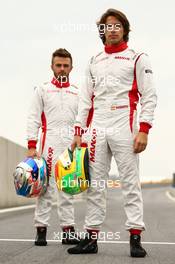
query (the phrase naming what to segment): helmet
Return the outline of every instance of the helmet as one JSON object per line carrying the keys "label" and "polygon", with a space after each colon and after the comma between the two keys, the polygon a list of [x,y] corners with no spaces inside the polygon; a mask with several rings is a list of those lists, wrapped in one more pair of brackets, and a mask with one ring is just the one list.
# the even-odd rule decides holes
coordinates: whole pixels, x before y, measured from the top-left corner
{"label": "helmet", "polygon": [[73,153],[70,149],[66,149],[59,157],[59,159],[57,162],[55,166],[55,178],[58,189],[63,191],[72,195],[77,194],[78,194],[84,191],[88,188],[90,183],[89,168],[89,161],[88,148],[84,147],[79,148],[81,149],[76,148]]}
{"label": "helmet", "polygon": [[46,191],[48,184],[48,179],[47,166],[46,162],[44,158],[39,159],[35,158],[30,158],[28,157],[18,164],[13,175],[14,177],[14,183],[17,195],[21,195],[27,197],[36,197],[46,192]]}

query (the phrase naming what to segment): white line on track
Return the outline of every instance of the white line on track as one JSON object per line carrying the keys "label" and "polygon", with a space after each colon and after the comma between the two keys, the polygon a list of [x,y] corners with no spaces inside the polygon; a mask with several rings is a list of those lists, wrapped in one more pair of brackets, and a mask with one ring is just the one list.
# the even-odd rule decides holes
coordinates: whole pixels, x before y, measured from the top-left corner
{"label": "white line on track", "polygon": [[[28,205],[16,207],[1,209],[0,210],[0,214],[11,212],[15,212],[19,211],[26,210],[30,209],[35,208],[36,205],[34,204],[30,205]],[[51,204],[53,205],[51,206],[54,206],[58,203],[55,202]]]}
{"label": "white line on track", "polygon": [[0,214],[4,213],[13,212],[24,210],[31,209],[31,208],[35,208],[35,205],[25,205],[27,206],[22,206],[10,208],[2,209],[0,210]]}
{"label": "white line on track", "polygon": [[166,196],[171,200],[175,202],[175,197],[172,196],[170,192],[171,191],[166,191]]}
{"label": "white line on track", "polygon": [[[0,209],[0,214],[14,212],[25,210],[32,209],[36,207],[36,205],[34,204],[30,205],[29,205],[14,207],[10,208]],[[81,198],[77,199],[76,200],[75,198],[74,203],[77,202],[84,200]],[[52,206],[56,206],[57,204],[57,202],[53,202],[52,205]]]}
{"label": "white line on track", "polygon": [[[34,242],[34,240],[32,239],[0,239],[0,242]],[[175,245],[175,242],[142,242],[142,244],[158,245]],[[98,243],[113,244],[127,244],[130,242],[126,241],[98,241]],[[61,240],[46,240],[50,243],[56,243],[61,242]]]}

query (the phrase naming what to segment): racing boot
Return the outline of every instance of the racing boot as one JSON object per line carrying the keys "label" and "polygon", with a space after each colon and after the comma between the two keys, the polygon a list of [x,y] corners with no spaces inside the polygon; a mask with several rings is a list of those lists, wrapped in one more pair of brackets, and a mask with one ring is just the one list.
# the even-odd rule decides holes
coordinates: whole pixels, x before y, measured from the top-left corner
{"label": "racing boot", "polygon": [[132,234],[130,236],[130,253],[131,257],[140,258],[142,258],[146,256],[147,254],[147,253],[143,247],[142,248],[141,241],[141,237],[140,235]]}
{"label": "racing boot", "polygon": [[47,231],[47,227],[37,227],[37,233],[35,241],[35,245],[38,246],[45,246],[47,245],[46,236]]}
{"label": "racing boot", "polygon": [[90,254],[97,253],[98,251],[97,239],[98,238],[94,239],[91,233],[87,232],[87,233],[84,239],[81,239],[79,244],[76,246],[72,248],[70,248],[67,250],[69,254]]}
{"label": "racing boot", "polygon": [[80,241],[80,239],[76,233],[74,228],[73,226],[69,226],[67,227],[63,227],[63,231],[62,244],[73,245],[78,244]]}

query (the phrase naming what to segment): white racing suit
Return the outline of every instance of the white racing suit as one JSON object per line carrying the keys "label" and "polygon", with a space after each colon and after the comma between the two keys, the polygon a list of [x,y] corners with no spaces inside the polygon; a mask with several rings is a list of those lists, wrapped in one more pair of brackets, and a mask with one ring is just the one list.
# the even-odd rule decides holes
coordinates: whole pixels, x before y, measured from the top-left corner
{"label": "white racing suit", "polygon": [[74,226],[74,219],[73,196],[72,196],[61,191],[57,192],[54,176],[54,166],[59,156],[65,149],[71,145],[73,136],[73,127],[78,109],[78,90],[75,86],[65,83],[63,88],[60,86],[57,80],[53,78],[52,82],[48,82],[36,88],[32,104],[29,112],[27,126],[28,143],[29,147],[35,147],[38,136],[39,128],[42,127],[42,133],[40,145],[42,155],[47,162],[49,173],[49,185],[46,193],[38,198],[37,197],[35,215],[35,226],[48,226],[49,221],[53,195],[55,191],[58,193],[58,212],[61,226]]}
{"label": "white racing suit", "polygon": [[105,218],[106,210],[106,188],[102,188],[101,181],[106,181],[110,167],[111,157],[113,156],[118,167],[124,201],[124,207],[127,218],[126,225],[127,230],[133,229],[144,230],[145,226],[143,220],[143,205],[139,175],[139,156],[133,152],[133,140],[138,131],[137,127],[136,108],[140,97],[141,110],[139,119],[140,127],[139,131],[147,133],[152,124],[154,111],[157,99],[155,92],[153,81],[153,76],[148,56],[145,54],[138,53],[131,49],[127,48],[123,51],[109,54],[104,51],[91,59],[86,74],[86,82],[80,93],[80,100],[77,119],[75,127],[78,135],[81,129],[85,129],[88,112],[92,105],[91,99],[93,98],[93,104],[94,112],[90,128],[89,150],[90,154],[90,164],[91,186],[88,190],[87,211],[85,222],[85,229],[99,230]]}

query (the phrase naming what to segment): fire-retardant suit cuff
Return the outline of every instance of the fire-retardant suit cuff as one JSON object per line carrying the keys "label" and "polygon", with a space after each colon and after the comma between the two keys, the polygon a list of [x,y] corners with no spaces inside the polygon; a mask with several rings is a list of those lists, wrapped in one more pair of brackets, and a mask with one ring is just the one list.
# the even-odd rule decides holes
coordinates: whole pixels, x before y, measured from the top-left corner
{"label": "fire-retardant suit cuff", "polygon": [[35,140],[29,140],[28,143],[28,149],[34,148],[35,150],[36,148],[37,141]]}
{"label": "fire-retardant suit cuff", "polygon": [[143,132],[147,134],[149,133],[149,130],[152,126],[149,124],[145,122],[141,122],[140,125],[140,127],[139,132]]}

